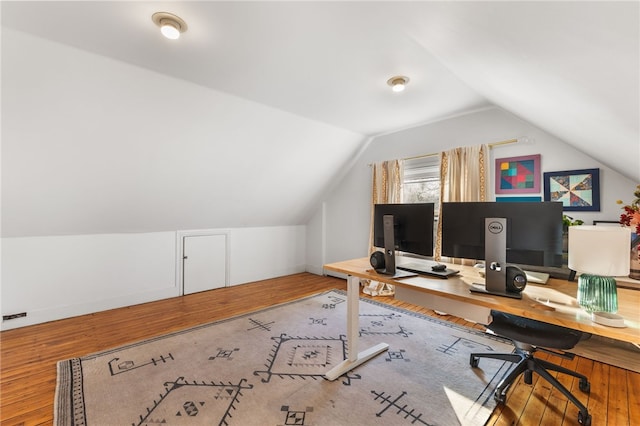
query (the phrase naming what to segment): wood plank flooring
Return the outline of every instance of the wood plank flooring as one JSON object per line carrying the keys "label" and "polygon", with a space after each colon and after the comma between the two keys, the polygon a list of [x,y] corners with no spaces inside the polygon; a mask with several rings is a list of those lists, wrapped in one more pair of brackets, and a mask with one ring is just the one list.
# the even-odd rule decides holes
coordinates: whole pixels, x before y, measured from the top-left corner
{"label": "wood plank flooring", "polygon": [[[334,288],[346,290],[346,282],[340,279],[304,273],[205,292],[6,331],[0,332],[0,425],[52,425],[57,361],[80,356],[208,322],[248,312]],[[568,378],[562,380],[588,407],[593,417],[593,425],[623,425],[632,426],[640,424],[640,374],[583,358],[577,357],[570,361],[541,353],[552,361],[585,374],[591,380],[591,392],[588,396],[577,390],[578,382]],[[497,407],[487,425],[577,425],[577,409],[545,381],[534,374],[534,385],[525,385],[521,379],[510,391],[506,405]],[[452,316],[441,316],[430,310],[395,300],[391,297],[378,297],[376,300],[475,328],[483,328]]]}

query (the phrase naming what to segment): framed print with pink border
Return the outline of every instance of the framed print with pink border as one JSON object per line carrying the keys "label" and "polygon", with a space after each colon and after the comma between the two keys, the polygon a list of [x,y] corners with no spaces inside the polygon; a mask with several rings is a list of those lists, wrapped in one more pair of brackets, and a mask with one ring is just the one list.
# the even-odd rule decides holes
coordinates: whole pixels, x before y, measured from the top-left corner
{"label": "framed print with pink border", "polygon": [[535,193],[540,193],[540,154],[535,155],[521,156],[517,157],[501,158],[495,160],[495,194],[512,194]]}

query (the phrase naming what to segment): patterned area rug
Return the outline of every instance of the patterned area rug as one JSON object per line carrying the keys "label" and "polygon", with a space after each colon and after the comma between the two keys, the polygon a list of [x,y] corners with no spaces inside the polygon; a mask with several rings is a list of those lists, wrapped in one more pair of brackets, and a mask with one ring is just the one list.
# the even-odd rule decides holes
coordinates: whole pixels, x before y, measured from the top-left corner
{"label": "patterned area rug", "polygon": [[469,353],[481,351],[512,351],[511,344],[493,336],[370,300],[360,300],[360,351],[381,342],[389,343],[389,350],[331,382],[322,375],[344,359],[348,350],[346,338],[346,292],[331,291],[293,302],[91,355],[59,362],[55,407],[56,425],[286,425],[483,425],[495,407],[492,390],[509,368],[504,362],[485,359],[477,370],[469,366]]}

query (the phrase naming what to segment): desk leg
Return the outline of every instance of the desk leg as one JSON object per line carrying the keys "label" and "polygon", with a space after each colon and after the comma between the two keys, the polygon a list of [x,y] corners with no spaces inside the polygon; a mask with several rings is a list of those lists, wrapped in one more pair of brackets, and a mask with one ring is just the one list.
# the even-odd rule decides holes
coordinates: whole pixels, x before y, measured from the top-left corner
{"label": "desk leg", "polygon": [[334,380],[356,367],[388,349],[389,345],[385,343],[378,344],[361,352],[358,352],[359,330],[359,278],[352,276],[348,276],[347,281],[347,332],[348,358],[330,370],[325,374],[325,378],[329,380]]}

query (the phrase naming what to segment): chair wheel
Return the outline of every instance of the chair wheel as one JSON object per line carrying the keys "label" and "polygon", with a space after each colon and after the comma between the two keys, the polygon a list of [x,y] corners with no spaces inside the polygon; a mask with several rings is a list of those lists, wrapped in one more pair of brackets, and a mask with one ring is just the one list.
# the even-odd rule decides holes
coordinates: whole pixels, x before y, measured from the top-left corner
{"label": "chair wheel", "polygon": [[498,403],[505,403],[506,399],[506,395],[496,390],[494,393],[494,400]]}
{"label": "chair wheel", "polygon": [[579,382],[579,389],[584,392],[587,393],[591,392],[590,391],[590,383],[586,380],[581,379]]}
{"label": "chair wheel", "polygon": [[479,363],[479,358],[472,355],[470,357],[470,366],[474,368],[478,367]]}
{"label": "chair wheel", "polygon": [[592,418],[591,415],[587,414],[586,417],[581,410],[578,414],[578,423],[585,426],[591,426],[591,422]]}

